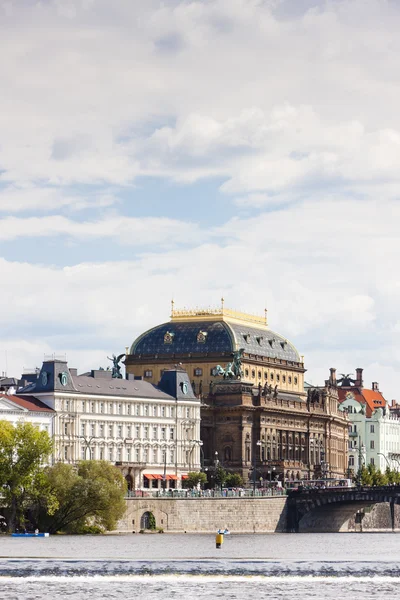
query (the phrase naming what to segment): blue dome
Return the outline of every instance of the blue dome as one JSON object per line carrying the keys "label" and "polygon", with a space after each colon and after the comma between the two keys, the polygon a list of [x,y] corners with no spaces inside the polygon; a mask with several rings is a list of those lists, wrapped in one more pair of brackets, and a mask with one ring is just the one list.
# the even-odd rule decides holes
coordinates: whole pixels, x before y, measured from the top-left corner
{"label": "blue dome", "polygon": [[199,321],[184,322],[174,321],[157,326],[142,334],[132,345],[130,354],[135,356],[142,355],[170,355],[207,353],[222,354],[228,354],[240,348],[244,348],[245,353],[271,358],[276,358],[299,363],[301,359],[295,347],[282,336],[268,329],[249,325],[219,320],[213,321]]}

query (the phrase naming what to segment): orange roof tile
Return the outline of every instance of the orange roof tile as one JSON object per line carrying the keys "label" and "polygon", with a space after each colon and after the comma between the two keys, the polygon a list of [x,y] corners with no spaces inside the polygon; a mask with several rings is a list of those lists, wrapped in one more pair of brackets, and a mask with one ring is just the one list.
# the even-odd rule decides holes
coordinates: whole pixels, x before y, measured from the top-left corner
{"label": "orange roof tile", "polygon": [[384,408],[387,404],[385,399],[380,391],[373,390],[364,388],[352,387],[340,388],[339,386],[338,390],[340,403],[346,400],[346,394],[350,392],[354,395],[355,400],[367,406],[366,416],[369,417],[371,416],[373,411],[378,408]]}
{"label": "orange roof tile", "polygon": [[0,394],[0,398],[4,398],[30,411],[39,412],[54,412],[54,410],[50,408],[45,404],[38,399],[34,397],[28,397],[30,398],[14,395]]}

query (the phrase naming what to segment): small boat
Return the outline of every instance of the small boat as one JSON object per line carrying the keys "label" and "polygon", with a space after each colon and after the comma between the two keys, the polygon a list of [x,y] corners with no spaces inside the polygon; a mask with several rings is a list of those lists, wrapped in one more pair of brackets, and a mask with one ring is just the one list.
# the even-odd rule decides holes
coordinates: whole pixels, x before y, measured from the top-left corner
{"label": "small boat", "polygon": [[35,537],[46,538],[50,536],[50,534],[48,533],[12,533],[11,536],[14,537],[26,538],[27,537],[32,538],[37,538]]}

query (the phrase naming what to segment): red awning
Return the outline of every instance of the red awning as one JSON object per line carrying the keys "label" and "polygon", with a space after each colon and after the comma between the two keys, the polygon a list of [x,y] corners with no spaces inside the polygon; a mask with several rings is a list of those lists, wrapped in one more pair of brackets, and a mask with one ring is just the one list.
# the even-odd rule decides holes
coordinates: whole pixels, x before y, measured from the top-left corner
{"label": "red awning", "polygon": [[182,475],[181,479],[183,480],[188,479],[188,475]]}
{"label": "red awning", "polygon": [[177,480],[177,476],[175,475],[168,475],[166,476],[167,480]]}
{"label": "red awning", "polygon": [[154,477],[152,474],[144,474],[144,478],[145,477],[150,480],[155,478]]}
{"label": "red awning", "polygon": [[158,479],[159,480],[163,479],[162,475],[156,474],[154,474],[153,477],[154,479]]}
{"label": "red awning", "polygon": [[150,480],[154,479],[158,480],[163,478],[162,475],[156,474],[144,474],[144,478],[145,477]]}

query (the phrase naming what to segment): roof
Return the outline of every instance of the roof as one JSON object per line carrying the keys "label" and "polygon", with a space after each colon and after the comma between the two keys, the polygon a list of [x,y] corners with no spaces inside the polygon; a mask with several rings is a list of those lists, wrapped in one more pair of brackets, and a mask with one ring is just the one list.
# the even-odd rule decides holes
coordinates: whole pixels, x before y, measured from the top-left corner
{"label": "roof", "polygon": [[357,387],[356,386],[352,387],[338,387],[339,401],[341,403],[348,399],[348,394],[352,394],[355,400],[367,407],[366,414],[367,418],[371,416],[374,410],[378,408],[385,408],[387,403],[385,399],[380,391]]}
{"label": "roof", "polygon": [[50,408],[45,404],[38,399],[34,397],[26,397],[14,395],[1,394],[0,399],[3,398],[29,411],[34,412],[49,412],[53,414],[54,410]]}
{"label": "roof", "polygon": [[169,394],[165,393],[149,382],[141,380],[111,379],[95,378],[88,376],[79,375],[77,376],[72,376],[73,383],[76,391],[84,393],[119,396],[138,397],[145,398],[170,400],[173,398]]}
{"label": "roof", "polygon": [[173,321],[159,325],[145,332],[136,339],[130,348],[130,355],[136,356],[149,355],[158,355],[171,356],[183,354],[205,354],[209,353],[230,355],[234,351],[244,347],[245,353],[272,358],[277,358],[300,363],[300,357],[295,347],[284,337],[270,330],[265,326],[255,326],[251,323],[242,323],[226,320],[200,320],[180,321]]}

